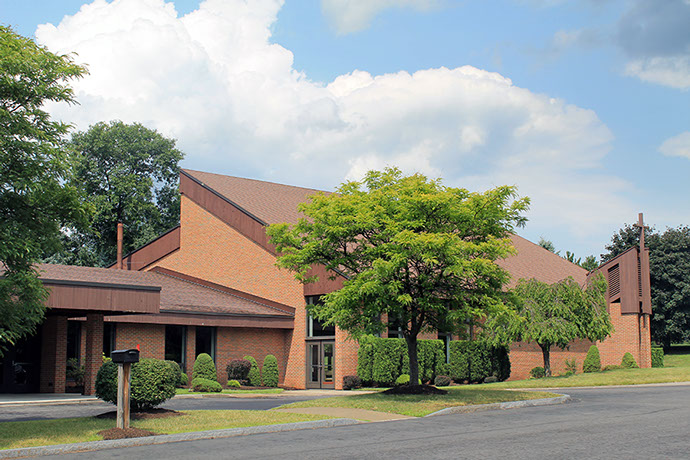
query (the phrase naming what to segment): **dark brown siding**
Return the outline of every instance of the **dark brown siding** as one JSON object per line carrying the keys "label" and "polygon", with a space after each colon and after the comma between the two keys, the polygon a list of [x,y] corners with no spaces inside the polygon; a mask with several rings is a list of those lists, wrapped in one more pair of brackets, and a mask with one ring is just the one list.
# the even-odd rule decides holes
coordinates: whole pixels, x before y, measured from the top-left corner
{"label": "dark brown siding", "polygon": [[[126,270],[143,270],[148,266],[180,248],[180,226],[178,226],[146,245],[127,255],[123,259],[123,268]],[[109,266],[109,268],[116,269],[116,264]]]}
{"label": "dark brown siding", "polygon": [[181,193],[189,198],[200,206],[237,231],[270,253],[275,255],[275,247],[268,242],[268,238],[265,231],[266,224],[251,214],[220,194],[193,178],[182,172],[180,176],[180,189]]}
{"label": "dark brown siding", "polygon": [[293,329],[295,321],[291,318],[281,317],[264,317],[217,315],[204,315],[165,313],[166,312],[154,315],[127,315],[107,317],[105,321],[114,321],[120,323],[170,324],[181,325],[210,326],[235,327],[244,327],[278,329]]}
{"label": "dark brown siding", "polygon": [[336,276],[336,278],[332,280],[328,277],[332,275],[326,271],[325,267],[320,265],[313,268],[308,272],[308,276],[312,276],[315,275],[319,277],[318,281],[314,283],[304,284],[304,296],[326,294],[342,288],[344,279],[342,276]]}
{"label": "dark brown siding", "polygon": [[54,309],[109,312],[158,313],[160,302],[160,289],[139,289],[134,286],[130,288],[89,285],[80,285],[75,283],[65,284],[57,284],[45,282],[46,287],[50,288],[50,294],[46,302],[46,307]]}

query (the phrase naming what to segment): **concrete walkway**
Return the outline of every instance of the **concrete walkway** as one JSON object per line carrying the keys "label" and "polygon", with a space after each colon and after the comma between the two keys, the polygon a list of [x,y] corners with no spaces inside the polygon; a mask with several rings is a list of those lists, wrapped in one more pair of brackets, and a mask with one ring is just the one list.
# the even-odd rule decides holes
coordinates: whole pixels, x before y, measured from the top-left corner
{"label": "concrete walkway", "polygon": [[100,402],[100,400],[94,396],[86,396],[76,393],[49,393],[27,394],[0,394],[0,406],[7,405],[23,405],[30,404],[45,405],[68,404],[83,403]]}
{"label": "concrete walkway", "polygon": [[399,414],[388,413],[362,409],[334,407],[308,407],[304,408],[274,409],[272,411],[289,413],[302,414],[319,415],[373,422],[409,419],[416,418]]}

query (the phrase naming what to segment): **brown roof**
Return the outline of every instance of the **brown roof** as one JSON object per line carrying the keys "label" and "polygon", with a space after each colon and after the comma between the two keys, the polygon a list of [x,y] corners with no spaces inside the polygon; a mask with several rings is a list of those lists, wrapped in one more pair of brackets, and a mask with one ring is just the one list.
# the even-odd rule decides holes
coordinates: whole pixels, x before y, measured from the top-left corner
{"label": "brown roof", "polygon": [[585,282],[588,271],[528,240],[517,235],[512,235],[511,240],[518,254],[498,262],[499,265],[510,272],[513,277],[508,287],[514,287],[518,280],[533,278],[549,283],[557,282],[570,276],[582,286]]}
{"label": "brown roof", "polygon": [[47,264],[40,264],[38,268],[41,279],[49,285],[51,281],[98,284],[115,288],[132,287],[139,287],[145,289],[160,288],[160,312],[197,313],[210,313],[224,315],[281,316],[293,316],[271,305],[268,301],[264,303],[235,294],[230,293],[167,274],[148,272]]}
{"label": "brown roof", "polygon": [[182,172],[195,179],[252,215],[267,224],[287,222],[288,223],[296,223],[303,215],[297,211],[298,204],[308,201],[308,197],[317,193],[329,193],[323,191],[250,179],[241,178],[191,170],[185,169]]}
{"label": "brown roof", "polygon": [[[182,170],[186,174],[240,207],[246,212],[269,224],[282,222],[295,223],[303,215],[297,211],[298,204],[306,201],[308,197],[321,191],[306,188],[190,170]],[[518,253],[498,263],[512,274],[512,280],[509,286],[513,287],[520,278],[535,278],[548,283],[556,282],[571,276],[580,284],[584,284],[588,271],[541,247],[517,235],[512,235],[511,240]]]}

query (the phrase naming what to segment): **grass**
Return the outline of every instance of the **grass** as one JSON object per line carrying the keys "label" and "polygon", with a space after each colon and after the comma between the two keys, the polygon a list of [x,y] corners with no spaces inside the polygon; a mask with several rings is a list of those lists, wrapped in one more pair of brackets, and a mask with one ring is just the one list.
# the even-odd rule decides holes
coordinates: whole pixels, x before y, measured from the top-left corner
{"label": "grass", "polygon": [[189,390],[185,388],[176,388],[176,395],[185,395],[189,394],[196,395],[203,395],[226,394],[278,394],[283,392],[284,390],[281,388],[255,389],[250,390],[234,389],[223,389],[221,393],[198,392],[194,392]]}
{"label": "grass", "polygon": [[[313,415],[295,414],[266,411],[248,411],[215,410],[211,411],[185,411],[183,416],[132,421],[131,426],[161,434],[165,434],[277,424],[328,419],[332,417]],[[93,441],[102,439],[97,432],[115,427],[115,420],[99,419],[92,417],[34,421],[6,422],[0,423],[0,449],[7,449]]]}
{"label": "grass", "polygon": [[281,406],[280,409],[310,407],[339,407],[361,409],[421,417],[448,407],[533,399],[553,397],[553,393],[537,392],[510,391],[481,387],[457,386],[444,388],[449,391],[449,395],[385,395],[381,393],[363,394],[354,394],[347,396],[328,398],[294,403]]}
{"label": "grass", "polygon": [[656,383],[686,382],[690,381],[690,354],[670,354],[665,356],[665,368],[620,369],[594,373],[580,373],[566,377],[562,376],[538,379],[532,379],[517,381],[512,381],[481,385],[482,388],[506,389],[511,388],[523,389],[532,388],[563,388],[570,387],[593,386],[628,385]]}

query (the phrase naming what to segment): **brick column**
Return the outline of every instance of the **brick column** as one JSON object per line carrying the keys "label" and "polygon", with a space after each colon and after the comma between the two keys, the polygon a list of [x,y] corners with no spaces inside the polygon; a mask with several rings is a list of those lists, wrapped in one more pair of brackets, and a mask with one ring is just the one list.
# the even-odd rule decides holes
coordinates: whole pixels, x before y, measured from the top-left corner
{"label": "brick column", "polygon": [[65,393],[66,375],[67,323],[67,317],[63,316],[48,316],[42,326],[41,362],[40,367],[40,393]]}
{"label": "brick column", "polygon": [[102,363],[103,331],[103,314],[87,314],[86,327],[86,350],[84,364],[85,369],[84,382],[84,395],[95,395],[95,383],[96,375]]}
{"label": "brick column", "polygon": [[651,342],[650,319],[650,315],[641,314],[639,319],[639,323],[640,345],[638,365],[642,368],[651,368]]}
{"label": "brick column", "polygon": [[193,369],[194,362],[196,358],[196,351],[195,347],[196,343],[196,326],[187,326],[186,340],[185,363],[185,372],[188,378],[188,385],[191,385]]}

